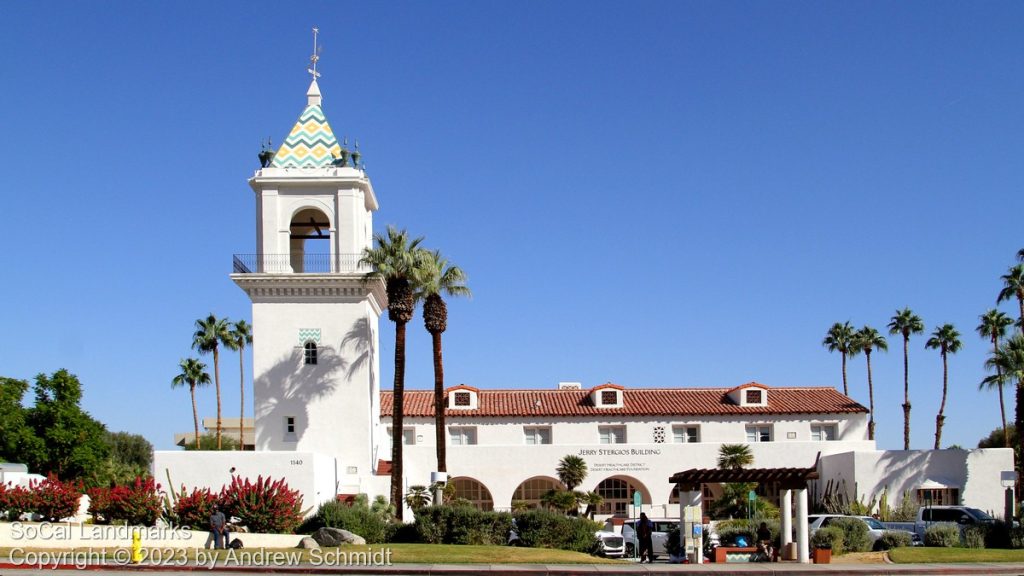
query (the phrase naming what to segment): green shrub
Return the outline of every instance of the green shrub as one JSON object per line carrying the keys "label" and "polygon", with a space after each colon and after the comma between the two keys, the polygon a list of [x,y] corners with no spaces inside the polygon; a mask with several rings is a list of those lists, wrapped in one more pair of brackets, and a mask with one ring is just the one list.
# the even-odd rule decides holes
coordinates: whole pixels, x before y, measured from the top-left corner
{"label": "green shrub", "polygon": [[870,551],[872,544],[869,535],[869,530],[867,524],[862,520],[858,518],[833,518],[828,526],[834,526],[843,531],[843,547],[845,552],[861,552]]}
{"label": "green shrub", "polygon": [[308,519],[296,531],[303,534],[311,534],[320,528],[327,527],[343,529],[363,537],[369,545],[388,541],[389,527],[388,520],[370,508],[364,499],[351,504],[337,501],[331,501],[321,504],[316,513]]}
{"label": "green shrub", "polygon": [[925,532],[924,541],[925,546],[936,547],[955,547],[960,545],[960,531],[958,525],[941,523],[933,525],[928,527]]}
{"label": "green shrub", "polygon": [[876,542],[874,548],[877,551],[882,551],[900,547],[907,547],[912,545],[912,537],[910,533],[904,531],[886,530],[879,538]]}
{"label": "green shrub", "polygon": [[601,525],[588,519],[580,517],[568,517],[561,514],[542,510],[532,510],[514,516],[521,544],[529,547],[562,549],[588,553],[593,551],[596,543],[595,532],[600,529]]}
{"label": "green shrub", "polygon": [[987,526],[974,525],[976,526],[966,526],[963,532],[963,545],[967,548],[986,548],[986,537],[989,531]]}
{"label": "green shrub", "polygon": [[1019,549],[1024,548],[1024,526],[1008,528],[1007,533],[1008,546],[1012,549]]}
{"label": "green shrub", "polygon": [[426,543],[447,544],[505,545],[512,525],[512,516],[507,513],[481,511],[472,506],[460,505],[424,507],[416,513],[415,527],[419,540]]}
{"label": "green shrub", "polygon": [[998,520],[990,525],[978,525],[977,527],[985,529],[984,540],[984,544],[985,548],[997,548],[1006,549],[1011,548],[1012,544],[1011,539],[1011,533],[1012,527],[1003,521]]}
{"label": "green shrub", "polygon": [[810,539],[811,548],[832,549],[832,554],[837,556],[844,553],[844,533],[841,528],[834,526],[830,526],[816,530]]}
{"label": "green shrub", "polygon": [[721,542],[733,541],[738,536],[742,535],[746,537],[748,543],[753,547],[756,542],[756,534],[761,522],[765,522],[771,534],[771,538],[777,548],[780,542],[780,525],[779,520],[775,519],[763,518],[764,519],[744,520],[746,519],[728,520],[717,522],[715,530],[719,537]]}

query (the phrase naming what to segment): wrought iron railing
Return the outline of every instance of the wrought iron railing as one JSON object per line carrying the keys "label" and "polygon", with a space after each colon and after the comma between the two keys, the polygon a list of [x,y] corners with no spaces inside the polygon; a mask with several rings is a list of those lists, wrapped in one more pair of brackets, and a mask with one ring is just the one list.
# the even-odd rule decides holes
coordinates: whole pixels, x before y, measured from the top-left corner
{"label": "wrought iron railing", "polygon": [[257,273],[364,273],[372,271],[369,266],[359,264],[362,254],[234,254],[233,259],[233,272],[242,274]]}

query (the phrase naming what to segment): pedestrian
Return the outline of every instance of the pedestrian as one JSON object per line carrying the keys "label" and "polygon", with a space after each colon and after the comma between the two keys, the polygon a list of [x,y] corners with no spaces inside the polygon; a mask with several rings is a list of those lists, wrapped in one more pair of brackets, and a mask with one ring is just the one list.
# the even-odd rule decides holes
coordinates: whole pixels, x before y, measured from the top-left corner
{"label": "pedestrian", "polygon": [[764,560],[769,562],[773,561],[774,551],[772,544],[771,532],[766,523],[762,521],[756,533],[758,551]]}
{"label": "pedestrian", "polygon": [[641,513],[637,525],[636,532],[638,539],[639,553],[640,563],[643,563],[646,557],[648,563],[653,563],[653,548],[652,535],[654,526],[652,521],[648,519],[645,513]]}
{"label": "pedestrian", "polygon": [[227,520],[223,512],[220,511],[218,505],[214,503],[209,520],[210,528],[210,534],[213,539],[215,549],[225,549],[230,539],[230,534],[227,525]]}

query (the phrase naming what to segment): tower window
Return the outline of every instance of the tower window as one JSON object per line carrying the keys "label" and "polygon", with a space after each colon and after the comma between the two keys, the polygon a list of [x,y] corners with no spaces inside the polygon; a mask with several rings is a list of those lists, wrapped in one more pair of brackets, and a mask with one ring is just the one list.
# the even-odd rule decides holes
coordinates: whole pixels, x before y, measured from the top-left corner
{"label": "tower window", "polygon": [[295,416],[289,416],[285,418],[285,434],[295,434]]}
{"label": "tower window", "polygon": [[601,392],[601,405],[613,405],[617,404],[618,400],[617,391],[613,390],[606,390]]}
{"label": "tower window", "polygon": [[317,345],[313,342],[306,342],[304,345],[304,365],[317,365]]}
{"label": "tower window", "polygon": [[763,404],[763,397],[762,390],[756,389],[751,390],[746,390],[746,397],[745,399],[747,404]]}

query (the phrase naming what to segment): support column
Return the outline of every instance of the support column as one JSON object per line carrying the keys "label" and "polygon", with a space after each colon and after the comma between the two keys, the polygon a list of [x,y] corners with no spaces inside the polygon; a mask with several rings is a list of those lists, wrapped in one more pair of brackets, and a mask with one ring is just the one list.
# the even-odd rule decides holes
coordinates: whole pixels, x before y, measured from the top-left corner
{"label": "support column", "polygon": [[[696,522],[692,523],[698,526],[702,526],[703,512],[702,508],[703,494],[702,489],[699,485],[697,491],[692,491],[687,494],[690,506],[696,508]],[[686,537],[690,539],[693,543],[694,549],[694,564],[703,565],[703,540],[705,536],[702,532],[699,536],[694,534],[693,525],[691,525],[690,530]]]}
{"label": "support column", "polygon": [[797,561],[801,563],[809,563],[808,511],[808,502],[807,491],[806,487],[797,490],[796,518],[797,524]]}
{"label": "support column", "polygon": [[781,521],[780,530],[781,552],[784,552],[788,544],[792,543],[792,489],[784,489],[782,492],[781,506]]}

